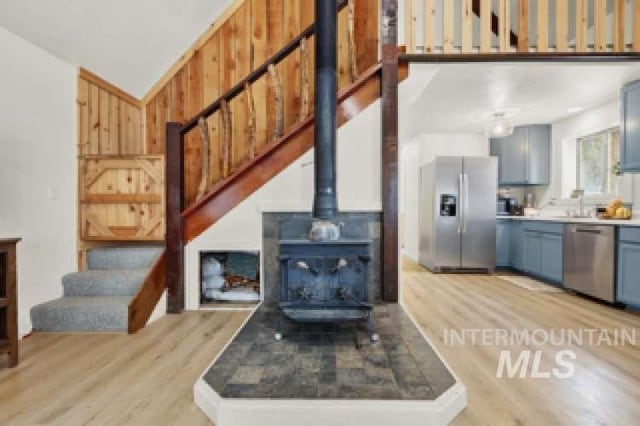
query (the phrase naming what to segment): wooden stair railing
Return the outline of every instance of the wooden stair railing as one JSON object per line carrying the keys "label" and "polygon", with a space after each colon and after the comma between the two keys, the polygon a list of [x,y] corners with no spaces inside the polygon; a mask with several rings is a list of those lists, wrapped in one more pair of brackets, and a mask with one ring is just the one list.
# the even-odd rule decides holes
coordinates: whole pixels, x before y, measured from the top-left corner
{"label": "wooden stair railing", "polygon": [[[282,147],[298,145],[298,154],[289,154],[292,159],[306,152],[304,140],[307,136],[313,120],[309,110],[309,93],[302,93],[296,102],[300,112],[298,122],[294,124],[288,119],[289,130],[284,128],[285,123],[282,90],[284,85],[290,82],[292,76],[287,76],[287,81],[282,82],[277,74],[276,66],[290,57],[294,52],[299,51],[301,56],[306,55],[307,41],[315,34],[315,24],[311,24],[276,53],[238,82],[228,91],[184,123],[167,123],[166,156],[166,210],[167,218],[166,243],[166,281],[169,292],[168,312],[180,312],[184,306],[184,259],[184,245],[212,224],[210,213],[212,208],[218,212],[212,215],[217,219],[250,193],[254,191],[275,174],[264,169],[266,163],[280,170],[292,161],[285,158],[275,158]],[[197,125],[219,111],[221,116],[221,140],[220,179],[205,195],[199,194],[195,198],[195,203],[183,213],[185,197],[192,198],[193,194],[185,190],[185,138]],[[266,75],[270,79],[274,93],[276,117],[272,127],[273,131],[272,140],[258,152],[250,145],[236,145],[237,127],[231,133],[230,126],[238,126],[237,122],[231,123],[229,106],[235,98],[244,93],[251,104],[246,110],[255,112],[251,91],[251,86]],[[375,72],[364,75],[357,81],[361,84],[353,84],[357,68],[355,52],[351,52],[349,70],[351,90],[347,89],[342,92],[342,99],[352,99],[356,102],[359,95],[353,92],[362,89],[362,83],[369,81]],[[353,28],[355,11],[354,0],[337,0],[337,8],[339,12],[347,6],[346,20],[348,40],[343,44],[353,49],[355,33]],[[299,66],[302,90],[309,90],[309,74],[306,61]],[[249,126],[239,133],[244,137],[252,135],[252,116],[241,126]],[[248,148],[244,158],[229,159],[238,149]],[[258,170],[261,177],[254,183],[246,183],[244,176],[255,176]],[[239,184],[242,189],[239,194],[229,198],[230,188],[237,190]],[[287,104],[287,115],[292,105]],[[200,211],[208,213],[195,214]]]}
{"label": "wooden stair railing", "polygon": [[[185,242],[191,241],[216,222],[223,216],[285,168],[313,147],[315,115],[311,115],[295,126],[279,140],[271,144],[251,161],[246,163],[238,169],[228,178],[214,185],[206,195],[181,214],[184,226],[182,237]],[[377,64],[361,75],[357,81],[350,86],[340,91],[338,95],[337,123],[340,127],[380,97],[380,86],[381,64]],[[400,63],[399,82],[408,76],[408,65]]]}

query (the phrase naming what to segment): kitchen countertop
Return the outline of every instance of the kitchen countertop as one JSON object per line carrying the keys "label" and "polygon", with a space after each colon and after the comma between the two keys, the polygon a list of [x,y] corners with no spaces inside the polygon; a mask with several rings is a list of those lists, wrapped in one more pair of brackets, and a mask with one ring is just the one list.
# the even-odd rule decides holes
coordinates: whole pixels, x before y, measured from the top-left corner
{"label": "kitchen countertop", "polygon": [[534,221],[552,222],[561,223],[576,223],[600,225],[624,226],[635,227],[640,227],[640,218],[635,217],[630,220],[609,220],[594,218],[576,218],[552,216],[497,216],[497,220],[511,220]]}

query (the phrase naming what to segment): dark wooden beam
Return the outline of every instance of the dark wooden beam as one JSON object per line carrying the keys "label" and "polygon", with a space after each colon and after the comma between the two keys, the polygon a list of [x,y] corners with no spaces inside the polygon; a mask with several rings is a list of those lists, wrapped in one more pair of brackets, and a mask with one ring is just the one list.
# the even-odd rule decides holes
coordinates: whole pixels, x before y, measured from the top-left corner
{"label": "dark wooden beam", "polygon": [[398,0],[382,0],[381,40],[382,50],[381,91],[381,128],[382,150],[382,183],[381,188],[383,229],[382,230],[382,297],[385,302],[398,302],[399,261],[398,208],[398,63],[399,53],[397,39],[398,35],[397,22]]}
{"label": "dark wooden beam", "polygon": [[517,53],[491,53],[449,54],[400,54],[399,61],[409,63],[466,63],[519,62],[525,63],[529,62],[584,63],[613,62],[636,62],[640,60],[640,53],[636,52],[609,52],[587,53],[564,52],[552,53],[521,52]]}
{"label": "dark wooden beam", "polygon": [[[497,37],[499,34],[499,20],[498,16],[494,13],[492,13],[491,20],[491,30]],[[480,0],[473,0],[472,5],[472,11],[476,16],[480,17],[480,13],[481,7]],[[510,31],[510,46],[518,46],[518,36],[512,31]]]}
{"label": "dark wooden beam", "polygon": [[182,129],[182,124],[170,122],[166,126],[165,176],[166,198],[166,239],[165,280],[168,292],[167,312],[172,313],[181,313],[184,308],[184,248],[182,211],[183,203],[183,181],[184,155]]}

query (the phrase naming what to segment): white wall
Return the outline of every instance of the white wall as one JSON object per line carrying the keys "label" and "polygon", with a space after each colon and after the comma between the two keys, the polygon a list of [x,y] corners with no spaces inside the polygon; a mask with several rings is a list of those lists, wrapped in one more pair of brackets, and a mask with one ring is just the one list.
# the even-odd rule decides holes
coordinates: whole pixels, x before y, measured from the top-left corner
{"label": "white wall", "polygon": [[[577,168],[576,161],[577,139],[595,133],[620,125],[620,108],[619,103],[617,99],[600,106],[580,113],[572,117],[552,123],[552,162],[551,185],[537,189],[536,198],[542,204],[553,198],[561,199],[568,198],[571,190],[575,189]],[[640,203],[640,175],[627,174],[622,179],[621,190],[619,196],[629,201],[635,201],[636,204]]]}
{"label": "white wall", "polygon": [[74,68],[35,46],[0,27],[0,51],[2,55],[0,70],[0,215],[0,236],[24,238],[18,245],[19,334],[23,335],[31,329],[29,310],[33,305],[60,296],[62,290],[60,278],[64,273],[76,270],[76,177],[75,110],[76,76]]}
{"label": "white wall", "polygon": [[438,156],[489,156],[489,140],[484,134],[421,134],[408,141],[403,142],[401,150],[400,179],[400,212],[404,237],[403,246],[403,253],[414,260],[418,260],[418,223],[419,167]]}
{"label": "white wall", "polygon": [[144,96],[154,83],[159,80],[172,65],[235,0],[189,0],[185,1],[167,0],[113,0],[102,2],[79,0],[42,1],[38,0],[2,0],[0,4],[0,25],[50,52],[70,64],[82,66],[96,73],[110,82],[138,97]]}
{"label": "white wall", "polygon": [[[310,151],[288,167],[226,215],[218,222],[186,246],[185,255],[186,309],[193,310],[199,308],[199,252],[206,250],[262,250],[262,212],[267,211],[311,211],[313,195],[313,152]],[[337,184],[339,209],[343,211],[381,211],[381,167],[380,106],[377,101],[339,129],[337,149]]]}

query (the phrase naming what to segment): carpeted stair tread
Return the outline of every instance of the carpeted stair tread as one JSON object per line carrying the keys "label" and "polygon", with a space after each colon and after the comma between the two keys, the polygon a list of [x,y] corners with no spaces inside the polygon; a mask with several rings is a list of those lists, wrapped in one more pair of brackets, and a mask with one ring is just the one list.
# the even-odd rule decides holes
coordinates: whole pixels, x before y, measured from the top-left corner
{"label": "carpeted stair tread", "polygon": [[88,332],[95,331],[126,332],[128,328],[128,306],[133,297],[139,290],[151,268],[163,251],[162,246],[128,246],[120,247],[95,248],[87,252],[87,271],[69,273],[62,278],[63,297],[33,307],[30,313],[34,331],[51,332]]}
{"label": "carpeted stair tread", "polygon": [[107,269],[111,270],[136,269],[151,268],[156,260],[163,251],[163,247],[155,246],[141,246],[139,247],[113,247],[92,249],[87,252],[87,268],[90,270],[100,270]]}
{"label": "carpeted stair tread", "polygon": [[142,284],[150,269],[143,269],[121,270],[112,269],[92,270],[70,273],[62,277],[63,292],[64,296],[98,296],[102,295],[121,296],[131,296],[135,295]]}
{"label": "carpeted stair tread", "polygon": [[47,332],[110,331],[127,332],[128,307],[131,297],[127,296],[67,296],[34,306],[30,312],[34,331]]}

